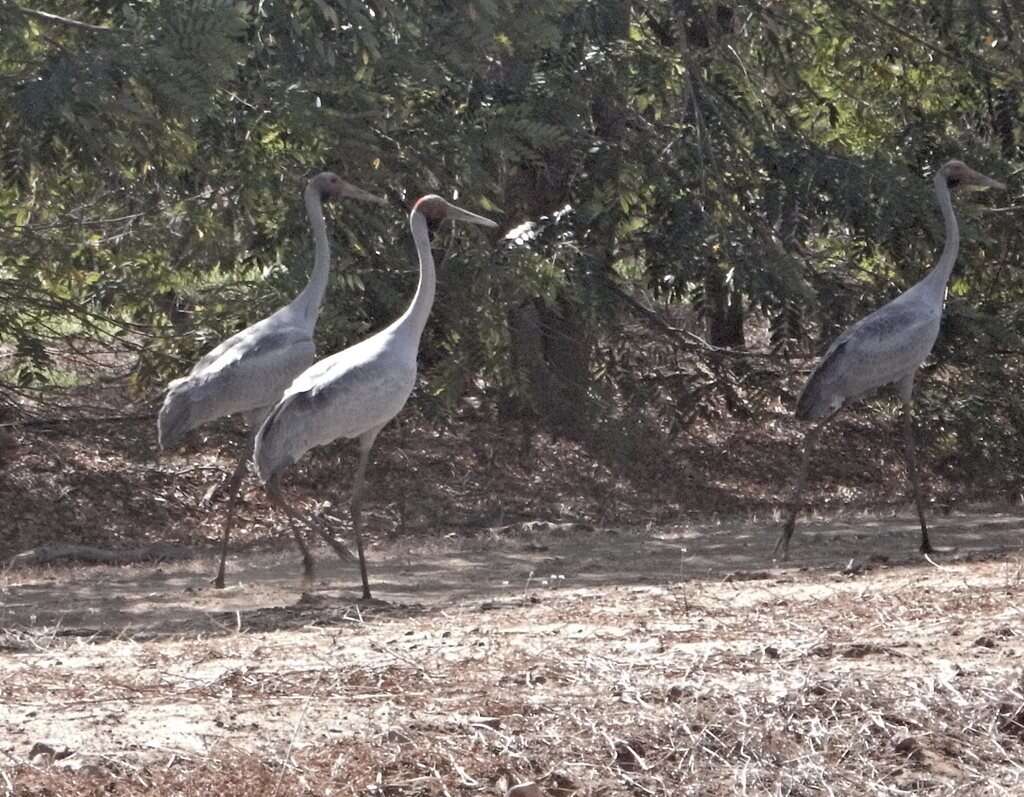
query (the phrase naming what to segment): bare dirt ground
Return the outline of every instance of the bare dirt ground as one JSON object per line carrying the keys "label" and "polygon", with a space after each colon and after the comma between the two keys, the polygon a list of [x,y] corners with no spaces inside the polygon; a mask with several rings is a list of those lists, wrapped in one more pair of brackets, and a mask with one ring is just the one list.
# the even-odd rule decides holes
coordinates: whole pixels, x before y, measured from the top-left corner
{"label": "bare dirt ground", "polygon": [[[790,488],[801,432],[782,410],[752,423],[722,418],[661,445],[601,453],[466,411],[444,425],[426,422],[414,408],[382,434],[370,475],[372,494],[367,501],[371,573],[380,602],[358,602],[356,569],[322,550],[314,589],[300,591],[298,558],[255,482],[247,480],[224,592],[208,586],[224,505],[201,506],[202,495],[228,471],[242,433],[231,423],[212,425],[181,450],[155,460],[152,406],[126,406],[115,383],[109,396],[50,410],[57,421],[12,426],[0,450],[0,562],[40,546],[78,544],[120,552],[159,542],[183,548],[198,558],[121,566],[14,566],[0,570],[0,795],[378,795],[392,797],[505,794],[517,783],[536,783],[512,797],[607,795],[1024,794],[1024,625],[1019,595],[1024,584],[1024,522],[1017,474],[994,473],[985,485],[966,484],[954,462],[922,455],[936,543],[957,549],[930,562],[915,554],[918,530],[906,503],[903,469],[885,421],[870,413],[843,415],[823,442],[806,502],[823,513],[800,521],[791,563],[771,562],[780,506]],[[331,447],[311,453],[286,482],[296,507],[344,527],[351,450]]]}
{"label": "bare dirt ground", "polygon": [[930,561],[915,554],[917,525],[908,517],[853,515],[802,524],[788,565],[770,562],[777,524],[771,521],[655,525],[639,530],[527,523],[468,539],[452,535],[376,544],[369,551],[379,604],[357,602],[355,569],[320,553],[319,579],[310,593],[299,593],[297,556],[291,551],[238,554],[229,561],[229,588],[219,593],[208,586],[212,560],[145,566],[7,570],[0,578],[0,793],[23,795],[124,794],[503,795],[514,783],[535,782],[523,795],[944,794],[1024,794],[1024,608],[1024,516],[981,508],[940,519],[934,541],[958,550]]}

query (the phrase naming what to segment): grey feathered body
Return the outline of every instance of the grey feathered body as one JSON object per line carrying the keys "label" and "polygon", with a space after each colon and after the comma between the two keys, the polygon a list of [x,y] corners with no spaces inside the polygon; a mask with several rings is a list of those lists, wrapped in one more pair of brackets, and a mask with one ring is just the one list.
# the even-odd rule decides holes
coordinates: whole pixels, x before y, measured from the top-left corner
{"label": "grey feathered body", "polygon": [[436,278],[425,217],[414,209],[410,216],[410,224],[420,263],[420,277],[415,296],[403,315],[378,333],[315,364],[297,377],[265,420],[255,439],[254,460],[259,478],[265,483],[300,458],[310,449],[327,444],[338,438],[361,438],[368,450],[379,430],[401,411],[415,385],[419,342],[433,302]]}
{"label": "grey feathered body", "polygon": [[239,413],[256,429],[290,383],[316,359],[311,325],[306,317],[289,305],[224,341],[198,361],[188,376],[171,382],[158,418],[159,443],[163,449],[177,445],[189,431],[211,420]]}
{"label": "grey feathered body", "polygon": [[291,381],[315,361],[314,330],[327,285],[330,266],[329,246],[322,206],[324,198],[338,193],[324,193],[323,178],[329,178],[331,186],[339,183],[336,175],[324,173],[309,181],[303,195],[314,241],[314,266],[307,285],[289,304],[224,341],[198,361],[188,376],[171,382],[158,418],[159,443],[163,449],[177,445],[190,430],[217,418],[241,413],[255,432]]}
{"label": "grey feathered body", "polygon": [[254,459],[259,477],[263,483],[299,459],[310,449],[327,444],[338,438],[355,438],[384,426],[401,411],[415,385],[417,371],[416,360],[418,339],[405,341],[397,324],[351,347],[324,359],[308,369],[290,385],[257,434]]}
{"label": "grey feathered body", "polygon": [[854,324],[835,340],[811,375],[798,401],[796,417],[800,419],[824,418],[836,412],[846,404],[871,393],[881,387],[910,378],[931,352],[939,332],[942,313],[944,281],[938,285],[929,276],[895,299]]}

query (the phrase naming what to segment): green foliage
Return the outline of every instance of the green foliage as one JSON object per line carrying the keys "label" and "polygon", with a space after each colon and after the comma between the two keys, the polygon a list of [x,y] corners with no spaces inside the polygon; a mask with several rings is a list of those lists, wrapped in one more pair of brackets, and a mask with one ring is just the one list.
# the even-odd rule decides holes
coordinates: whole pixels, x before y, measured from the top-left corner
{"label": "green foliage", "polygon": [[[431,394],[449,403],[474,384],[507,394],[519,390],[509,357],[507,309],[537,296],[574,314],[595,342],[589,366],[609,402],[655,395],[638,382],[632,355],[601,363],[603,354],[621,349],[622,291],[676,304],[694,301],[712,269],[727,273],[732,297],[769,328],[769,350],[783,358],[813,351],[839,328],[919,278],[941,246],[941,226],[926,178],[945,159],[956,156],[999,178],[1017,173],[1022,135],[1020,22],[1011,3],[955,0],[939,4],[825,0],[774,3],[697,0],[493,0],[374,2],[351,0],[41,2],[34,8],[66,19],[41,18],[6,0],[0,3],[0,141],[0,337],[15,350],[13,378],[26,384],[46,377],[49,344],[69,318],[90,334],[140,342],[139,384],[143,389],[181,372],[204,348],[294,296],[306,277],[312,251],[300,198],[303,179],[323,167],[408,204],[420,193],[437,191],[529,231],[496,247],[474,233],[443,244],[450,252],[424,352]],[[929,395],[967,395],[1019,341],[1022,234],[1018,211],[986,212],[962,198],[963,246],[952,291],[958,301],[936,353],[936,378],[925,382]],[[318,335],[322,352],[347,344],[394,317],[415,288],[406,227],[400,213],[345,203],[332,213],[335,271]],[[964,432],[991,417],[992,397],[980,390],[972,403],[946,405]],[[701,384],[737,383],[726,362],[693,377]],[[176,327],[168,306],[187,305],[188,329]],[[713,389],[702,390],[699,404],[717,407]],[[729,387],[729,406],[743,397]]]}

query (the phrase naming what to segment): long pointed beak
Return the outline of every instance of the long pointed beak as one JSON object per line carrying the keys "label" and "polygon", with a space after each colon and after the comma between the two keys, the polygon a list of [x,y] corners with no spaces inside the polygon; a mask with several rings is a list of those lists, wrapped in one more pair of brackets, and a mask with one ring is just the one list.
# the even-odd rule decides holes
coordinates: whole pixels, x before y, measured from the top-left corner
{"label": "long pointed beak", "polygon": [[447,217],[453,220],[462,221],[482,226],[494,228],[498,226],[498,223],[490,219],[455,206],[449,203],[447,210]]}
{"label": "long pointed beak", "polygon": [[389,204],[388,200],[384,198],[366,191],[344,181],[339,195],[348,198],[371,202],[378,204],[385,205]]}
{"label": "long pointed beak", "polygon": [[994,188],[1002,190],[1006,190],[1006,185],[1003,183],[978,172],[971,170],[971,178],[973,183],[973,187],[979,190]]}

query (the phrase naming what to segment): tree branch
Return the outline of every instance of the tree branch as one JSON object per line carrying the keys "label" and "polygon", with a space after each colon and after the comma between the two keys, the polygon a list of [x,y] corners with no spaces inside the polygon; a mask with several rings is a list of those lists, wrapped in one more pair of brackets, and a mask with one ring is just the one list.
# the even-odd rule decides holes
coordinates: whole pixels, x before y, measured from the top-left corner
{"label": "tree branch", "polygon": [[85,422],[90,424],[109,423],[128,423],[140,421],[151,421],[157,417],[156,411],[141,413],[135,413],[85,418],[79,417],[47,418],[28,418],[23,420],[0,423],[0,430],[30,427],[55,427],[81,424]]}
{"label": "tree branch", "polygon": [[767,359],[778,359],[773,355],[766,353],[719,347],[708,343],[700,337],[686,330],[672,326],[654,311],[648,308],[613,282],[607,279],[606,286],[613,296],[625,304],[653,328],[673,338],[682,347],[707,353],[744,358]]}
{"label": "tree branch", "polygon": [[116,32],[116,29],[104,26],[95,25],[88,23],[46,12],[27,8],[12,3],[13,9],[24,15],[45,21],[46,22],[91,32],[100,32],[105,33]]}

